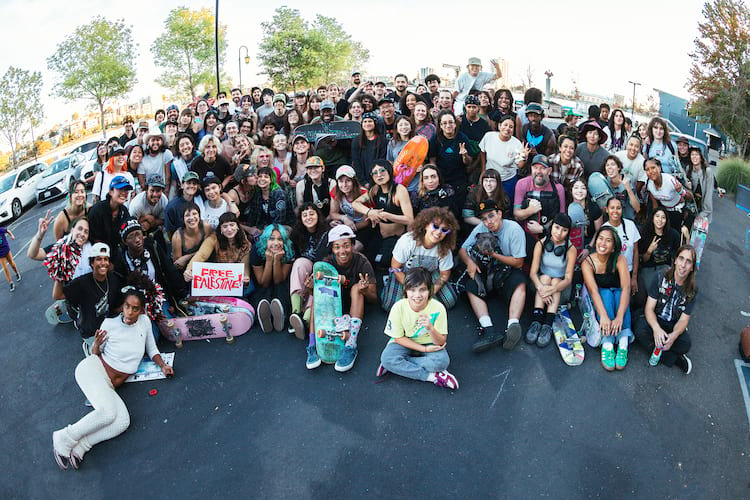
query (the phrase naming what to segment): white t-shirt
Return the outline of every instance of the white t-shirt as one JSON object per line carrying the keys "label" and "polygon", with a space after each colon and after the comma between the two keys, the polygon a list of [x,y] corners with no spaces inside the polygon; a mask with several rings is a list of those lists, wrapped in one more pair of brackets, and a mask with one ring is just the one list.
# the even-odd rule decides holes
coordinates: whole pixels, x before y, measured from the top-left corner
{"label": "white t-shirt", "polygon": [[154,156],[147,153],[144,153],[142,161],[137,170],[137,174],[145,176],[147,180],[150,175],[158,174],[164,177],[165,173],[164,165],[172,161],[173,157],[171,151],[166,150]]}
{"label": "white t-shirt", "polygon": [[151,359],[159,352],[152,333],[151,322],[145,314],[141,314],[133,325],[126,325],[122,320],[121,314],[114,318],[107,318],[102,322],[101,329],[107,332],[106,339],[101,348],[102,358],[112,368],[123,373],[132,374],[136,372],[139,364],[144,355],[144,350]]}
{"label": "white t-shirt", "polygon": [[661,187],[657,189],[653,181],[648,180],[647,184],[647,188],[650,194],[667,209],[672,210],[680,210],[683,204],[681,194],[684,193],[684,189],[680,182],[673,176],[666,173],[662,173],[662,180]]}
{"label": "white t-shirt", "polygon": [[[634,248],[635,244],[640,240],[641,236],[635,223],[629,219],[623,218],[621,224],[615,228],[622,243],[621,254],[626,257],[629,271],[632,271],[633,266]],[[604,226],[614,227],[607,221]]]}
{"label": "white t-shirt", "polygon": [[228,211],[228,205],[226,201],[222,197],[220,206],[217,208],[212,207],[208,200],[205,201],[203,208],[201,211],[201,216],[202,220],[208,222],[215,231],[219,223],[219,217]]}
{"label": "white t-shirt", "polygon": [[456,80],[456,90],[458,94],[456,97],[454,106],[456,114],[461,114],[463,111],[463,103],[471,90],[482,90],[485,84],[492,82],[495,78],[495,73],[485,72],[480,71],[476,77],[472,77],[468,72],[461,74]]}
{"label": "white t-shirt", "polygon": [[503,182],[513,178],[517,175],[516,159],[523,148],[522,144],[517,138],[513,136],[507,141],[500,140],[498,131],[490,131],[485,134],[479,144],[480,150],[486,153],[486,169],[493,169],[499,172]]}
{"label": "white t-shirt", "polygon": [[411,232],[407,232],[398,239],[393,251],[392,257],[404,265],[405,270],[417,267],[423,267],[430,271],[450,271],[453,267],[453,257],[450,251],[443,257],[439,257],[438,249],[437,245],[431,249],[427,249],[422,246],[418,246]]}
{"label": "white t-shirt", "polygon": [[631,186],[635,193],[636,190],[636,185],[638,181],[646,183],[647,177],[643,167],[644,157],[639,153],[635,159],[631,160],[628,158],[626,149],[613,154],[619,158],[623,165],[623,169],[622,173],[630,178]]}
{"label": "white t-shirt", "polygon": [[157,218],[163,218],[164,211],[168,203],[166,195],[162,193],[160,200],[154,206],[150,205],[147,199],[147,191],[142,191],[131,200],[129,208],[130,213],[134,218],[139,218],[145,215],[152,215]]}

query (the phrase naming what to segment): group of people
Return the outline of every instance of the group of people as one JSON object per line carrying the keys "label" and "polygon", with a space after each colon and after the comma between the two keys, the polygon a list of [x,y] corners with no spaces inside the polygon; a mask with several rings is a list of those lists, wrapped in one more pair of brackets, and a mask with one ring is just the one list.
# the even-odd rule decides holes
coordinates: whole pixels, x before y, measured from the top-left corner
{"label": "group of people", "polygon": [[[234,88],[231,94],[157,112],[155,126],[126,120],[126,133],[102,146],[101,169],[96,175],[93,206],[87,203],[84,183],[71,185],[68,205],[59,215],[42,217],[27,255],[43,262],[53,282],[54,314],[60,322],[74,319],[89,356],[76,368],[76,379],[95,410],[78,422],[53,433],[54,455],[61,467],[76,466],[93,444],[121,433],[128,425],[128,412],[115,390],[136,367],[144,349],[169,376],[173,373],[160,357],[154,341],[159,319],[176,313],[173,306],[189,294],[193,262],[241,263],[244,267],[244,297],[254,305],[262,332],[287,330],[306,342],[305,365],[310,370],[322,364],[316,350],[312,268],[316,261],[330,262],[341,276],[345,346],[335,370],[350,371],[358,355],[358,338],[367,309],[379,305],[389,313],[383,333],[388,337],[376,375],[391,373],[457,390],[459,381],[448,370],[448,312],[464,294],[480,328],[473,350],[480,353],[498,345],[511,351],[521,339],[543,348],[551,342],[555,314],[581,284],[590,294],[602,335],[601,364],[608,371],[625,369],[633,339],[650,351],[662,350],[661,363],[690,372],[688,324],[695,301],[696,253],[687,241],[692,221],[698,214],[710,219],[713,175],[700,150],[672,145],[664,120],[652,118],[642,136],[626,128],[622,110],[609,111],[608,105],[595,107],[600,114],[577,126],[571,119],[557,132],[546,127],[539,89],[526,92],[524,107],[515,112],[510,91],[485,89],[501,72],[482,72],[481,61],[472,57],[455,90],[440,89],[440,79],[432,74],[410,92],[406,75],[397,75],[393,92],[353,71],[351,87],[344,92],[336,84],[292,95],[255,88],[247,95]],[[393,159],[415,133],[429,139],[429,153],[414,182],[402,186],[394,180]],[[303,123],[359,120],[362,135],[350,140],[328,137],[313,143],[294,129]],[[507,324],[497,326],[489,307],[497,293],[507,306]],[[527,304],[532,305],[530,325],[524,330],[520,321]],[[51,224],[55,240],[46,248],[41,244]]]}

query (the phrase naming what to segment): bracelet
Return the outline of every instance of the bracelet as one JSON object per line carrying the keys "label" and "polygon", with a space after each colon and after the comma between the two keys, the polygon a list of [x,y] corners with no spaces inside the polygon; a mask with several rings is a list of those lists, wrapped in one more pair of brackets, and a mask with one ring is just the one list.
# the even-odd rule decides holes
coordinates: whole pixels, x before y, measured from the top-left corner
{"label": "bracelet", "polygon": [[369,209],[368,210],[365,215],[368,216],[369,216],[369,212],[373,209],[371,208]]}

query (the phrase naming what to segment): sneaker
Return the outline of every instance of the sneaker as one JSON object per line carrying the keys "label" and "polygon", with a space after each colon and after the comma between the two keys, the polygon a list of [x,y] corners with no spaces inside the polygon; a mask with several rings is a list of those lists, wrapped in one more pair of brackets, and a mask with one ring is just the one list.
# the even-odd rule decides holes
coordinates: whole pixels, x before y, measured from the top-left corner
{"label": "sneaker", "polygon": [[480,338],[473,344],[472,348],[473,352],[478,353],[483,352],[500,344],[503,340],[503,336],[499,329],[495,326],[491,326],[484,328],[480,328]]}
{"label": "sneaker", "polygon": [[290,316],[289,321],[290,325],[289,332],[294,334],[298,338],[303,341],[306,337],[305,332],[305,327],[304,322],[301,316],[298,313],[294,313]]}
{"label": "sneaker", "polygon": [[529,327],[526,333],[525,338],[526,343],[532,345],[536,343],[540,333],[542,327],[541,323],[537,321],[533,321]]}
{"label": "sneaker", "polygon": [[270,303],[270,307],[272,319],[273,329],[279,332],[283,331],[283,327],[285,322],[284,308],[281,302],[278,298],[274,298]]}
{"label": "sneaker", "polygon": [[15,289],[16,288],[14,283],[12,282],[11,281],[9,285],[10,289],[10,292],[13,292]]}
{"label": "sneaker", "polygon": [[307,355],[306,364],[306,368],[309,370],[315,369],[321,365],[321,361],[317,353],[315,345],[308,345],[306,349]]}
{"label": "sneaker", "polygon": [[262,299],[258,304],[257,309],[257,315],[259,323],[261,328],[264,333],[268,333],[273,330],[272,317],[272,313],[270,303],[266,299]]}
{"label": "sneaker", "polygon": [[334,368],[338,372],[345,372],[351,369],[354,365],[358,352],[356,347],[345,346],[339,358],[336,362]]}
{"label": "sneaker", "polygon": [[435,379],[433,383],[439,387],[443,387],[448,388],[454,390],[459,388],[459,384],[455,376],[446,370],[443,370],[435,373]]}
{"label": "sneaker", "polygon": [[601,347],[601,362],[603,367],[608,371],[613,371],[615,368],[615,355],[614,348],[610,347],[610,348]]}
{"label": "sneaker", "polygon": [[684,354],[679,355],[674,364],[679,367],[686,375],[691,373],[692,369],[692,363],[690,359]]}
{"label": "sneaker", "polygon": [[380,363],[376,371],[376,377],[381,377],[390,372]]}
{"label": "sneaker", "polygon": [[553,328],[549,325],[545,324],[541,326],[541,331],[536,341],[537,347],[543,348],[547,346],[551,341],[553,333]]}
{"label": "sneaker", "polygon": [[20,282],[22,278],[19,272],[18,274],[17,272],[16,277],[16,281]]}
{"label": "sneaker", "polygon": [[511,325],[507,327],[505,337],[503,344],[503,348],[506,350],[512,350],[516,345],[521,338],[522,330],[521,326],[519,322],[516,322]]}
{"label": "sneaker", "polygon": [[628,358],[628,348],[618,348],[617,353],[615,359],[615,368],[618,370],[623,370],[627,364]]}

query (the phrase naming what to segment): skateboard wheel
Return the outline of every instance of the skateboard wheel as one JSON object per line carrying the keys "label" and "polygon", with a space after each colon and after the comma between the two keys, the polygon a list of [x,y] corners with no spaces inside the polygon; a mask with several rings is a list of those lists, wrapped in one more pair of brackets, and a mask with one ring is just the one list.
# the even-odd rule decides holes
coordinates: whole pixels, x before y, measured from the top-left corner
{"label": "skateboard wheel", "polygon": [[183,347],[183,343],[181,339],[178,338],[175,343],[175,347],[179,349],[181,349]]}
{"label": "skateboard wheel", "polygon": [[339,275],[337,278],[337,282],[342,285],[343,285],[345,281],[345,277],[343,275]]}
{"label": "skateboard wheel", "polygon": [[316,333],[319,338],[323,338],[325,335],[325,330],[321,329],[318,329]]}
{"label": "skateboard wheel", "polygon": [[324,275],[323,272],[319,271],[317,273],[316,271],[315,278],[316,280],[320,280],[322,279]]}
{"label": "skateboard wheel", "polygon": [[219,319],[220,322],[222,323],[226,323],[228,320],[227,316],[224,314],[220,314]]}
{"label": "skateboard wheel", "polygon": [[168,320],[166,324],[168,328],[170,328],[171,329],[175,327],[175,322],[172,320]]}
{"label": "skateboard wheel", "polygon": [[229,335],[227,335],[226,340],[227,343],[230,344],[234,343],[235,340],[233,336]]}

